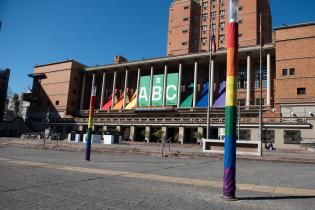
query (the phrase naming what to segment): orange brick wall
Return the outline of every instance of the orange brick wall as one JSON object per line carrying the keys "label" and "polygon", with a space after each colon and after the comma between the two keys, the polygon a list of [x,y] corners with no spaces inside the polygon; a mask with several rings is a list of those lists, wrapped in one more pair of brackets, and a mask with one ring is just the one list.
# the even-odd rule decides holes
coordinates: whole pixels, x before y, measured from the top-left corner
{"label": "orange brick wall", "polygon": [[[280,104],[283,103],[302,103],[315,102],[315,73],[314,69],[315,63],[315,53],[314,49],[315,41],[315,25],[310,25],[306,26],[300,26],[291,28],[277,29],[275,33],[276,47],[276,103]],[[282,73],[282,69],[289,69],[291,68],[295,68],[295,75],[289,76],[291,75],[283,76]],[[297,95],[297,88],[302,88],[306,87],[306,95]]]}

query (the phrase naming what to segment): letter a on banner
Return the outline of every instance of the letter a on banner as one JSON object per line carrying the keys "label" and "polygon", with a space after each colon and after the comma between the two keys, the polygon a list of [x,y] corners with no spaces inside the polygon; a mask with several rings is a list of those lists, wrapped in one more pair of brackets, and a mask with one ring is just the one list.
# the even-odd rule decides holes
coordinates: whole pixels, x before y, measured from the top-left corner
{"label": "letter a on banner", "polygon": [[140,77],[140,83],[138,100],[139,102],[139,106],[149,106],[149,102],[150,86],[150,76],[144,76]]}

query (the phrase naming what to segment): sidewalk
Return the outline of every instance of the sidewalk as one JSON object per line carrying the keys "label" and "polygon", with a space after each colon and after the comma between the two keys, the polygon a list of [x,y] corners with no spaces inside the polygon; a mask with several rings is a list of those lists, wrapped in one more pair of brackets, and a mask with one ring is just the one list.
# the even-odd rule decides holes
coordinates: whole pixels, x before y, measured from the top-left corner
{"label": "sidewalk", "polygon": [[[120,154],[134,154],[154,156],[161,156],[161,144],[157,143],[148,143],[129,142],[122,144],[118,145],[114,145],[92,144],[92,152],[106,152]],[[248,156],[238,156],[237,159],[255,160],[264,161],[290,162],[294,163],[298,163],[315,164],[315,153],[306,151],[288,151],[276,150],[272,151],[264,150],[262,157]],[[210,158],[223,159],[223,155],[219,154],[211,154],[202,152],[202,147],[198,145],[188,145],[172,144],[170,152],[167,144],[164,150],[164,156],[170,156],[184,158]],[[43,149],[43,140],[36,140],[13,138],[6,138],[2,137],[4,138],[0,138],[0,145],[4,146],[13,147],[19,147],[37,149]],[[57,141],[46,141],[46,149],[58,150],[77,151],[85,151],[85,144],[81,143],[75,143],[64,141],[59,141],[59,144],[57,146]]]}

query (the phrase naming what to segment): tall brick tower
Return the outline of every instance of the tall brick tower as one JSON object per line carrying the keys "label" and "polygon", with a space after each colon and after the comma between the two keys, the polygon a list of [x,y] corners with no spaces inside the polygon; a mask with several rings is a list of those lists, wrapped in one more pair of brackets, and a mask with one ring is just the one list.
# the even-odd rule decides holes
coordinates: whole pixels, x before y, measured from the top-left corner
{"label": "tall brick tower", "polygon": [[[228,0],[174,0],[170,7],[169,14],[168,41],[167,54],[168,56],[179,55],[197,52],[208,51],[210,47],[210,29],[211,23],[216,39],[216,45],[219,50],[226,48],[226,31],[228,11]],[[262,12],[263,34],[263,39],[265,43],[270,43],[272,40],[272,20],[269,3],[269,0],[240,0],[239,13],[239,41],[240,47],[247,46],[251,46],[259,44],[259,17],[260,11]]]}

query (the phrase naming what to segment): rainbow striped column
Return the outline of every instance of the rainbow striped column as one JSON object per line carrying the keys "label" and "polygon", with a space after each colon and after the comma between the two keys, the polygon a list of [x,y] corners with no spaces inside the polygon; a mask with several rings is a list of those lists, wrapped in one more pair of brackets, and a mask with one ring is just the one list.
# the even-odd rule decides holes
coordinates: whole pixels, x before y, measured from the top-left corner
{"label": "rainbow striped column", "polygon": [[238,25],[237,20],[238,0],[230,0],[230,21],[228,25],[227,38],[228,36],[227,51],[227,73],[226,96],[225,119],[225,140],[224,163],[224,177],[223,196],[226,198],[235,198],[236,184],[235,178],[236,172],[236,130],[237,108],[237,84],[238,62]]}
{"label": "rainbow striped column", "polygon": [[95,74],[93,74],[92,87],[90,101],[89,117],[88,124],[88,128],[86,138],[86,152],[85,157],[87,161],[90,161],[91,145],[91,141],[93,125],[94,115],[94,111],[96,95],[95,77]]}

